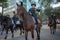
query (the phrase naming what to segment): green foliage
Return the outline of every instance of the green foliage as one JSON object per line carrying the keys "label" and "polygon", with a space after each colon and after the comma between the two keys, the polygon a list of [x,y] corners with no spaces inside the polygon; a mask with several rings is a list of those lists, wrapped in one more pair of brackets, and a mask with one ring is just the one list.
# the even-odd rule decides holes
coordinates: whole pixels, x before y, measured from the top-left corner
{"label": "green foliage", "polygon": [[53,0],[44,0],[47,1],[49,3]]}
{"label": "green foliage", "polygon": [[50,16],[51,15],[51,11],[52,9],[57,18],[60,18],[60,8],[54,9],[50,8],[46,8],[44,12],[47,16]]}
{"label": "green foliage", "polygon": [[0,13],[0,17],[2,14],[3,13]]}
{"label": "green foliage", "polygon": [[57,18],[60,18],[60,8],[56,9],[54,9],[54,12]]}
{"label": "green foliage", "polygon": [[45,9],[44,13],[48,16],[50,16],[52,8],[50,7],[49,7]]}
{"label": "green foliage", "polygon": [[0,3],[9,1],[7,0],[0,0]]}
{"label": "green foliage", "polygon": [[4,3],[3,6],[4,8],[8,7],[8,3]]}
{"label": "green foliage", "polygon": [[[0,0],[0,3],[2,3],[2,4],[4,8],[8,7],[8,3],[6,2],[9,0]],[[0,6],[1,6],[2,5],[0,5]]]}
{"label": "green foliage", "polygon": [[60,0],[56,0],[59,2],[60,2]]}

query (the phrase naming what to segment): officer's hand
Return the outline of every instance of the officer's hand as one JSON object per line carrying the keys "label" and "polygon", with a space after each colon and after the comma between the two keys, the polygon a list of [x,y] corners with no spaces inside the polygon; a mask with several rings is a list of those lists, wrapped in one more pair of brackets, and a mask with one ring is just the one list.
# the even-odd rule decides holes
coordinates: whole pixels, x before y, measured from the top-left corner
{"label": "officer's hand", "polygon": [[32,15],[32,13],[29,14]]}

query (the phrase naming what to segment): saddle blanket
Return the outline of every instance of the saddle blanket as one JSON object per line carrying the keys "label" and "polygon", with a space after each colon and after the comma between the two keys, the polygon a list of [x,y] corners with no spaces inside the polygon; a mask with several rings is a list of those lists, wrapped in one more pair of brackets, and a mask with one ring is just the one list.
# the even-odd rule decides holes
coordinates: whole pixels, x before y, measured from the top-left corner
{"label": "saddle blanket", "polygon": [[[34,16],[33,18],[32,16],[34,23],[36,23],[35,18],[34,20]],[[37,18],[38,23],[41,23],[41,21]]]}
{"label": "saddle blanket", "polygon": [[35,18],[34,20],[34,16],[33,18],[32,16],[34,23],[36,23]]}
{"label": "saddle blanket", "polygon": [[[17,22],[16,20],[16,24],[20,24],[22,23],[18,20]],[[12,19],[12,24],[14,24],[13,20]]]}
{"label": "saddle blanket", "polygon": [[16,24],[21,24],[20,21],[16,21]]}

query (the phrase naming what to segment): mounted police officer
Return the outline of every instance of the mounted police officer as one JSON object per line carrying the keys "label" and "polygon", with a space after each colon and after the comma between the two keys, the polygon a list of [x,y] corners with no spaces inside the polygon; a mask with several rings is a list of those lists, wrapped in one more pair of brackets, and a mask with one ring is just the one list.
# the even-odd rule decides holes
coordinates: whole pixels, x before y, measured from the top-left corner
{"label": "mounted police officer", "polygon": [[51,14],[49,18],[49,22],[50,30],[52,30],[51,27],[53,27],[53,31],[51,31],[51,34],[53,32],[53,35],[56,31],[56,17],[54,13],[55,12],[51,12]]}
{"label": "mounted police officer", "polygon": [[30,16],[31,14],[34,18],[36,22],[36,26],[38,23],[37,16],[35,12],[36,10],[35,6],[36,8],[36,4],[32,3],[34,4],[31,4],[32,8],[29,9]]}

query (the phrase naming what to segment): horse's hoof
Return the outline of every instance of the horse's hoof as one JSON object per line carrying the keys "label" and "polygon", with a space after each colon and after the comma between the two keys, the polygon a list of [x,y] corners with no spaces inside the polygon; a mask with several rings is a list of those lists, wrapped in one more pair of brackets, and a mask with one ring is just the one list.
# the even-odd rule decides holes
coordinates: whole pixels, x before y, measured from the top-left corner
{"label": "horse's hoof", "polygon": [[19,34],[22,35],[22,33]]}
{"label": "horse's hoof", "polygon": [[15,35],[12,35],[12,39],[14,36]]}
{"label": "horse's hoof", "polygon": [[54,31],[53,34],[55,34]]}
{"label": "horse's hoof", "polygon": [[31,39],[34,40],[34,38]]}
{"label": "horse's hoof", "polygon": [[1,34],[2,36],[2,33]]}
{"label": "horse's hoof", "polygon": [[40,40],[40,38],[36,38],[36,40]]}
{"label": "horse's hoof", "polygon": [[6,39],[7,39],[7,37],[3,38]]}
{"label": "horse's hoof", "polygon": [[51,32],[50,32],[51,34],[53,33]]}
{"label": "horse's hoof", "polygon": [[24,32],[23,33],[24,35]]}
{"label": "horse's hoof", "polygon": [[52,32],[51,33],[52,35]]}
{"label": "horse's hoof", "polygon": [[37,39],[40,40],[40,38]]}

